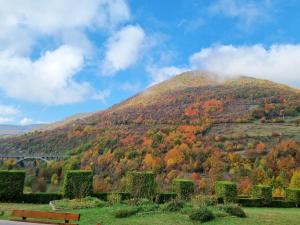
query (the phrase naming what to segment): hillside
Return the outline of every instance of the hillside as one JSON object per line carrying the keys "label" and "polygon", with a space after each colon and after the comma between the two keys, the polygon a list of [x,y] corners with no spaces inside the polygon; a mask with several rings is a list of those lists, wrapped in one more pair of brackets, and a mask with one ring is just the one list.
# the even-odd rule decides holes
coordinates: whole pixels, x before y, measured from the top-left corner
{"label": "hillside", "polygon": [[104,111],[98,112],[44,131],[37,131],[13,138],[1,139],[0,144],[0,153],[30,153],[61,154],[73,156],[65,163],[71,168],[93,169],[102,181],[109,177],[110,181],[105,181],[106,187],[110,187],[121,182],[120,178],[129,170],[150,169],[156,171],[159,175],[158,179],[168,182],[173,177],[189,177],[195,173],[204,174],[214,180],[218,176],[240,176],[244,173],[249,174],[246,169],[253,168],[254,163],[260,163],[260,159],[269,160],[263,166],[272,170],[275,177],[284,169],[286,178],[290,178],[292,171],[300,166],[300,90],[269,81],[245,77],[227,80],[220,79],[217,75],[198,72],[187,72],[151,87],[139,94]]}
{"label": "hillside", "polygon": [[[267,102],[271,109],[267,109],[270,122],[279,118],[280,111],[289,107],[296,108],[292,114],[288,108],[285,116],[294,116],[296,121],[297,112],[300,97],[299,90],[269,81],[245,77],[240,78],[233,80],[227,80],[223,81],[214,74],[204,74],[196,72],[188,72],[177,76],[169,80],[156,85],[137,95],[104,111],[93,114],[80,114],[60,122],[41,127],[38,131],[33,132],[17,138],[9,138],[0,142],[1,151],[10,151],[31,149],[34,152],[36,147],[40,151],[54,151],[58,153],[62,153],[66,150],[72,150],[85,142],[92,141],[101,135],[102,131],[110,131],[113,133],[121,132],[143,134],[149,129],[172,128],[182,125],[193,124],[199,125],[204,120],[210,120],[214,127],[213,131],[221,124],[233,123],[233,128],[242,127],[246,124],[241,123],[253,120],[253,111],[265,111],[261,106]],[[267,125],[261,124],[258,126],[271,126],[268,122]],[[287,123],[282,128],[286,130]],[[80,135],[75,135],[77,129]]]}

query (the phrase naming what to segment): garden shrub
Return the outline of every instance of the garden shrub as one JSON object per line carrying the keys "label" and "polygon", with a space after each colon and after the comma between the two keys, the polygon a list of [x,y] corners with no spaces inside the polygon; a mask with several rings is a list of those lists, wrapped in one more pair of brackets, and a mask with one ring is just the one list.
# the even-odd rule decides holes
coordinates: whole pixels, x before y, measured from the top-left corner
{"label": "garden shrub", "polygon": [[114,212],[115,217],[118,218],[123,218],[131,216],[136,214],[139,211],[134,207],[129,207],[125,208],[119,209]]}
{"label": "garden shrub", "polygon": [[164,204],[160,207],[163,211],[172,212],[180,211],[184,206],[184,201],[183,201],[179,199],[173,199],[175,200],[171,200],[171,201]]}
{"label": "garden shrub", "polygon": [[233,216],[242,217],[242,218],[246,217],[246,215],[244,211],[239,205],[235,204],[223,204],[225,205],[220,205],[219,208],[225,212]]}
{"label": "garden shrub", "polygon": [[21,198],[21,200],[20,202],[26,203],[43,204],[47,204],[52,201],[56,200],[60,200],[62,198],[62,194],[58,193],[24,193]]}
{"label": "garden shrub", "polygon": [[165,203],[170,201],[176,198],[177,196],[177,194],[175,193],[158,193],[155,198],[155,202],[159,204]]}
{"label": "garden shrub", "polygon": [[113,204],[121,203],[122,199],[122,196],[118,193],[111,193],[107,196],[107,200],[110,205],[115,205]]}
{"label": "garden shrub", "polygon": [[131,198],[131,197],[130,193],[126,192],[99,192],[97,193],[93,193],[92,196],[104,201],[108,201],[108,196],[111,194],[117,194],[121,196],[121,201],[127,200]]}
{"label": "garden shrub", "polygon": [[180,199],[189,200],[194,192],[194,182],[192,180],[184,179],[174,179],[173,182],[173,190],[177,195]]}
{"label": "garden shrub", "polygon": [[102,207],[107,206],[107,203],[97,198],[91,197],[85,197],[87,198],[77,199],[65,199],[52,201],[51,204],[53,210],[67,210],[80,209],[89,208]]}
{"label": "garden shrub", "polygon": [[138,211],[139,212],[148,212],[157,211],[159,209],[159,205],[148,199],[144,199],[146,198],[142,199],[133,199],[130,201],[128,201],[129,206],[130,205],[135,205]]}
{"label": "garden shrub", "polygon": [[197,195],[192,198],[192,200],[193,204],[200,207],[205,206],[212,206],[217,205],[218,201],[218,200],[216,196],[202,195]]}
{"label": "garden shrub", "polygon": [[146,198],[133,198],[128,200],[127,199],[126,203],[131,206],[145,205],[152,204],[154,203],[150,200]]}
{"label": "garden shrub", "polygon": [[190,219],[196,221],[203,222],[207,222],[213,220],[215,217],[212,211],[210,210],[206,207],[202,207],[200,208],[199,208],[193,211],[189,216]]}
{"label": "garden shrub", "polygon": [[91,196],[92,194],[93,176],[92,171],[82,170],[74,170],[70,171],[67,171],[64,176],[63,189],[63,194],[65,198],[71,198],[69,199],[78,198],[83,198],[87,196]]}
{"label": "garden shrub", "polygon": [[155,180],[155,176],[153,172],[131,172],[127,173],[127,189],[130,193],[133,198],[147,198],[151,199],[155,196],[156,184]]}
{"label": "garden shrub", "polygon": [[286,189],[286,198],[289,202],[290,201],[294,202],[295,206],[298,207],[300,206],[300,189],[299,189],[290,188]]}
{"label": "garden shrub", "polygon": [[267,206],[272,200],[272,188],[271,186],[263,185],[254,185],[252,189],[252,197],[255,198],[260,198],[262,202],[262,204]]}
{"label": "garden shrub", "polygon": [[236,183],[231,182],[227,181],[218,181],[216,182],[215,191],[216,193],[219,198],[223,199],[224,203],[231,202],[236,202],[237,198],[237,187]]}
{"label": "garden shrub", "polygon": [[0,201],[7,201],[11,202],[15,201],[21,197],[23,192],[24,187],[25,173],[24,171],[14,171],[10,170],[12,171],[0,171]]}

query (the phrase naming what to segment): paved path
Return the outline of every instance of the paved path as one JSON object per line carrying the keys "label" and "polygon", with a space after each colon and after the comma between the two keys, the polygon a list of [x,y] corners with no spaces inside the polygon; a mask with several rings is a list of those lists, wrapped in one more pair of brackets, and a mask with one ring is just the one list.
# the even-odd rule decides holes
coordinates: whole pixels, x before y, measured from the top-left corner
{"label": "paved path", "polygon": [[18,222],[12,221],[8,221],[0,220],[0,225],[46,225],[44,224],[32,223]]}

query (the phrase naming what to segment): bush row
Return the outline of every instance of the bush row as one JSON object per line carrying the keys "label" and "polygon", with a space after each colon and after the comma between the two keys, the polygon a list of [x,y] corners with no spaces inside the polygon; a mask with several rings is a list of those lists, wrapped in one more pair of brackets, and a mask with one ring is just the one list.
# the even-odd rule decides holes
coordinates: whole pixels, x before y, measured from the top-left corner
{"label": "bush row", "polygon": [[261,207],[265,206],[272,207],[300,207],[300,189],[296,189],[290,188],[286,189],[286,198],[272,198],[272,187],[265,185],[259,185],[253,186],[252,190],[252,194],[250,198],[242,198],[237,196],[237,186],[235,183],[227,181],[217,181],[215,191],[218,198],[222,200],[224,203],[233,202],[237,202],[243,206],[252,207]]}
{"label": "bush row", "polygon": [[272,200],[267,204],[265,204],[264,200],[260,198],[237,198],[237,203],[245,207],[266,207],[283,208],[291,208],[295,207],[295,202],[290,201],[286,200]]}
{"label": "bush row", "polygon": [[18,202],[26,203],[43,204],[47,204],[52,201],[57,200],[59,200],[63,198],[62,194],[58,193],[24,193],[20,199],[19,198]]}

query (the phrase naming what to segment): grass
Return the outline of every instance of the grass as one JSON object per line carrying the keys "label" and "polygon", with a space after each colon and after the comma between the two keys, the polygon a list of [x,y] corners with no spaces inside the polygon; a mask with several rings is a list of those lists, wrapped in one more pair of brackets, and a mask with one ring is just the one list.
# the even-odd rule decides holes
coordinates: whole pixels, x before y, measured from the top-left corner
{"label": "grass", "polygon": [[[173,225],[175,221],[179,225],[193,225],[197,224],[189,219],[188,216],[178,213],[154,213],[131,216],[133,217],[119,219],[114,217],[113,211],[122,206],[115,206],[113,207],[109,207],[75,210],[67,210],[71,212],[81,213],[81,218],[80,225],[94,225],[99,222],[102,225],[168,225]],[[244,208],[248,218],[225,217],[223,218],[218,218],[213,221],[204,223],[208,225],[253,225],[298,225],[300,220],[300,209],[294,208],[289,209],[269,208]],[[10,214],[9,210],[14,209],[43,210],[50,210],[50,206],[46,205],[20,204],[0,203],[0,211],[6,211],[4,215],[0,217],[0,219],[9,219]]]}

